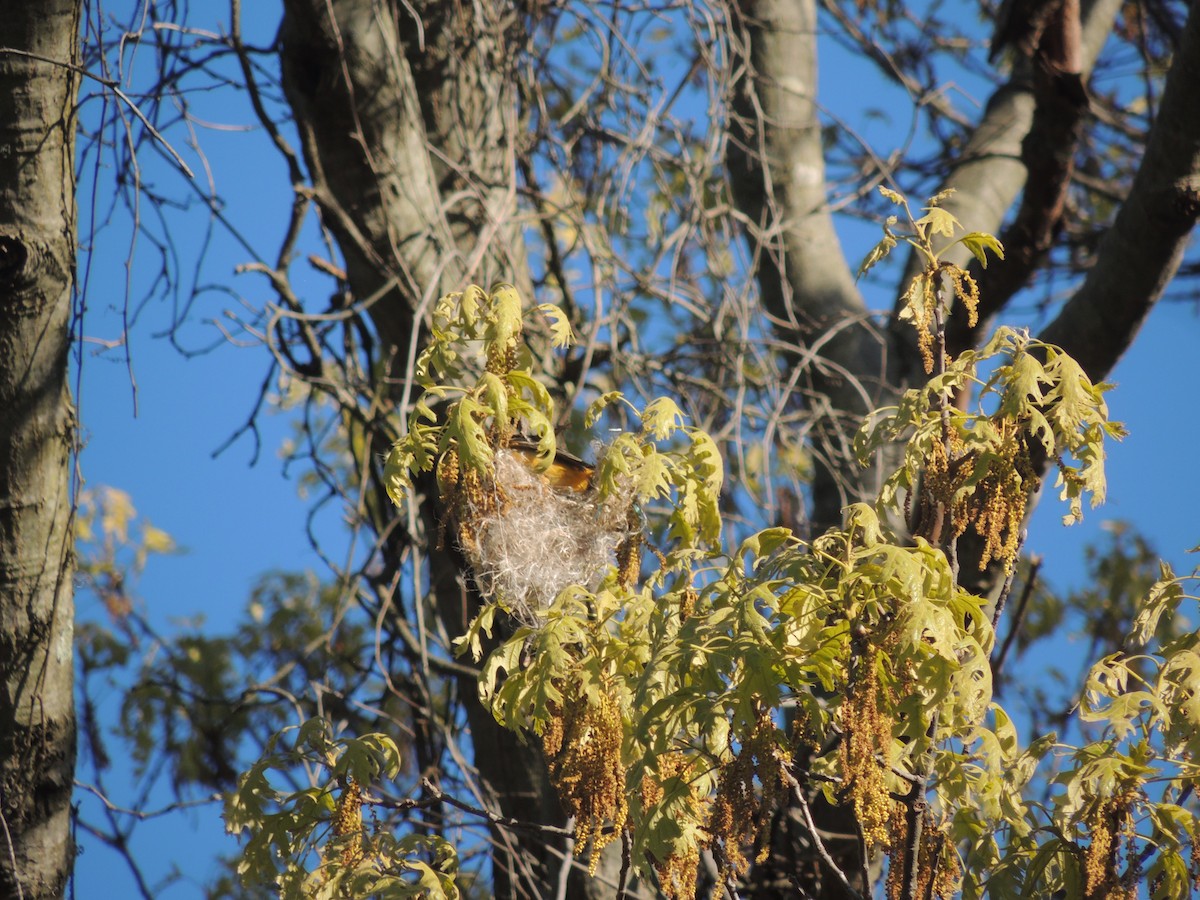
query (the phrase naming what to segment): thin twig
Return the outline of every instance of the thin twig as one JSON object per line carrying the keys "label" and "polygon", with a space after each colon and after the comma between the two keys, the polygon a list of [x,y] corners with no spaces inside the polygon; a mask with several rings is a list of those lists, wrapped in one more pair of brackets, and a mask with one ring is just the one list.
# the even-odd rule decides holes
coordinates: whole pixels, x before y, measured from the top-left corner
{"label": "thin twig", "polygon": [[[556,896],[556,900],[567,900],[570,870],[574,860],[575,844],[574,835],[570,835],[566,841],[565,852],[559,872]],[[570,817],[566,824],[569,828],[574,828],[574,817]]]}
{"label": "thin twig", "polygon": [[573,835],[574,832],[563,827],[526,822],[472,806],[442,791],[427,778],[421,781],[422,788],[429,793],[429,798],[424,800],[409,799],[398,801],[381,801],[378,805],[388,808],[405,809],[422,808],[432,804],[432,801],[444,802],[462,811],[483,819],[491,824],[509,828],[558,835]]}
{"label": "thin twig", "polygon": [[[1040,555],[1034,555],[1030,560],[1030,568],[1019,600],[1012,624],[1006,636],[998,654],[991,665],[993,680],[1000,674],[1009,653],[1022,626],[1034,589],[1043,560]],[[1003,604],[998,604],[993,626],[997,624],[1003,609]]]}
{"label": "thin twig", "polygon": [[[903,900],[916,900],[921,875],[919,863],[920,848],[923,834],[924,815],[926,804],[924,796],[926,785],[924,779],[913,784],[909,792],[904,798],[906,827],[901,888]],[[929,731],[934,731],[936,715]]]}
{"label": "thin twig", "polygon": [[[1130,861],[1125,873],[1120,876],[1119,883],[1132,887],[1134,882],[1140,874],[1145,863],[1161,848],[1157,842],[1148,841],[1138,855],[1135,861]],[[1189,782],[1183,789],[1174,805],[1182,808],[1194,791],[1194,783]]]}
{"label": "thin twig", "polygon": [[797,802],[803,816],[805,825],[809,832],[816,850],[821,859],[851,897],[862,899],[862,894],[851,885],[847,876],[837,864],[823,842],[813,818],[809,805],[802,786],[797,778],[790,771],[782,770],[781,775],[789,785]]}
{"label": "thin twig", "polygon": [[858,844],[858,856],[860,868],[859,874],[864,890],[869,890],[871,884],[870,863],[866,837],[861,818],[853,816]]}
{"label": "thin twig", "polygon": [[121,807],[113,803],[99,787],[77,780],[74,783],[76,788],[91,793],[100,800],[108,811],[140,820],[146,820],[169,814],[181,810],[221,802],[222,794],[215,794],[197,800],[183,801],[176,802],[156,810],[146,811]]}
{"label": "thin twig", "polygon": [[631,867],[632,853],[632,839],[628,829],[623,829],[621,835],[622,862],[618,882],[618,888],[615,900],[626,900],[628,878]]}
{"label": "thin twig", "polygon": [[116,81],[96,75],[77,65],[20,49],[0,47],[0,54],[15,55],[58,66],[66,69],[98,83],[112,91],[116,97],[125,103],[148,131],[166,150],[183,172],[190,178],[195,178],[194,173],[183,159],[157,130],[141,110],[121,89]]}
{"label": "thin twig", "polygon": [[16,887],[18,900],[24,900],[24,894],[15,853],[15,849],[11,833],[6,818],[0,809],[0,826],[3,830],[11,868],[13,883]]}

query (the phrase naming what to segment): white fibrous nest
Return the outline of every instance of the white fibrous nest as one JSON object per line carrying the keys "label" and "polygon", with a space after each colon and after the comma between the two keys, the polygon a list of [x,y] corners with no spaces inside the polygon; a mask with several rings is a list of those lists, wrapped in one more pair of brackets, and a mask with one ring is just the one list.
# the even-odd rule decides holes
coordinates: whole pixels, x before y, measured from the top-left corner
{"label": "white fibrous nest", "polygon": [[563,589],[573,584],[594,590],[615,562],[619,546],[636,538],[640,532],[627,500],[614,497],[600,499],[593,489],[579,493],[554,487],[515,452],[502,449],[495,454],[493,494],[476,503],[465,497],[458,513],[471,538],[460,543],[472,567],[478,587],[485,596],[502,604],[522,624],[537,625],[538,611],[547,607]]}

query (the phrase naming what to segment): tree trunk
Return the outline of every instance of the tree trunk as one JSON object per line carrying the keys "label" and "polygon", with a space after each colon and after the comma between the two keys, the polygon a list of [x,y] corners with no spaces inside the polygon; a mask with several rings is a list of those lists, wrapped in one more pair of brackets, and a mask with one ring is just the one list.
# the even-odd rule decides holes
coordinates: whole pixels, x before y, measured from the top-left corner
{"label": "tree trunk", "polygon": [[[516,215],[515,151],[518,126],[511,44],[524,38],[505,7],[485,3],[465,10],[434,0],[396,7],[373,0],[285,0],[281,48],[282,83],[294,116],[322,219],[338,240],[352,293],[358,301],[369,299],[369,316],[389,352],[395,383],[402,384],[433,301],[472,282],[486,286],[499,279],[516,285],[526,299],[532,299],[528,263]],[[479,700],[473,677],[461,685],[482,792],[499,814],[525,822],[561,827],[565,819],[537,744],[501,727]],[[492,829],[495,896],[521,898],[554,895],[566,841],[497,826]],[[451,631],[463,632],[479,598],[462,594],[455,554],[435,548],[439,514],[428,491],[421,500],[424,532],[399,539],[423,543],[431,574],[430,604]],[[596,880],[576,865],[570,880],[571,897],[610,897],[620,869],[620,845],[607,849]]]}
{"label": "tree trunk", "polygon": [[[501,278],[525,288],[529,273],[514,212],[517,186],[513,159],[522,132],[512,69],[526,35],[520,19],[501,3],[460,7],[437,0],[388,5],[374,0],[286,0],[281,47],[283,86],[296,120],[321,217],[340,243],[352,295],[366,305],[397,384],[403,383],[430,304],[443,293]],[[849,443],[862,418],[919,377],[909,330],[876,326],[843,255],[828,205],[816,89],[817,0],[730,0],[733,68],[728,165],[735,200],[748,223],[759,289],[778,335],[790,343],[803,377],[800,385],[814,418],[816,469],[811,520],[818,530],[838,522],[846,502],[875,496],[883,468],[860,469]],[[971,230],[998,231],[1029,176],[1020,152],[1040,104],[1021,68],[997,91],[946,183],[959,191],[947,204]],[[538,751],[497,726],[463,680],[476,765],[487,797],[506,816],[534,823],[562,823]],[[494,867],[497,896],[545,896],[553,892],[558,847],[529,834],[496,827]],[[450,553],[428,553],[433,611],[451,629],[469,615],[477,598],[463,596]],[[1121,0],[1084,1],[1072,71],[1086,79]],[[842,889],[794,849],[806,841],[802,828],[789,835],[779,856],[784,896],[795,890],[789,872],[805,869],[800,881],[816,896],[837,896]],[[852,880],[861,869],[854,821],[827,809],[821,822],[845,840],[828,839]],[[1190,191],[1160,192],[1175,212],[1157,218],[1174,242],[1190,225]],[[409,546],[432,545],[437,516],[426,496],[423,527],[396,539]],[[599,882],[566,888],[570,896],[603,895],[612,890]],[[1187,153],[1159,156],[1190,176]],[[1171,262],[1146,249],[1141,255],[1164,273]],[[1131,334],[1133,321],[1117,328]]]}
{"label": "tree trunk", "polygon": [[738,0],[730,5],[731,33],[741,76],[732,88],[727,165],[734,198],[749,222],[748,239],[762,259],[755,272],[763,302],[780,337],[795,344],[793,365],[803,365],[802,387],[812,407],[814,426],[813,452],[818,461],[813,480],[813,508],[809,517],[816,534],[840,522],[843,506],[875,496],[880,483],[858,465],[851,447],[852,435],[867,414],[892,399],[891,387],[885,383],[885,337],[874,327],[845,258],[826,199],[825,168],[817,99],[817,0]]}
{"label": "tree trunk", "polygon": [[[908,328],[884,327],[875,337],[839,246],[825,199],[825,180],[816,97],[817,0],[736,0],[731,4],[737,81],[729,127],[729,173],[735,199],[746,218],[760,291],[780,336],[794,340],[812,371],[808,377],[819,464],[814,480],[811,520],[817,533],[839,522],[845,502],[875,494],[879,468],[859,469],[845,450],[866,411],[920,379],[915,342]],[[1200,49],[1200,8],[1193,5],[1138,175],[1086,281],[1041,337],[1066,349],[1095,381],[1108,375],[1176,269],[1200,210],[1200,118],[1195,89]],[[968,229],[997,232],[1029,175],[1020,149],[1038,117],[1062,117],[1033,91],[1028,68],[1019,67],[1014,79],[996,92],[960,161],[943,184],[958,192],[944,204]],[[1071,68],[1085,81],[1118,12],[1118,0],[1084,2]],[[852,884],[861,868],[853,820],[846,809],[816,811],[829,849]],[[794,836],[777,831],[773,869],[793,872],[808,896],[842,897],[842,886],[819,866],[791,860]],[[995,601],[1004,584],[1002,565],[978,575],[969,564],[963,568],[966,587]],[[965,265],[969,252],[960,245],[944,257]],[[977,553],[969,539],[959,545],[960,559]],[[900,294],[917,263],[911,261]]]}
{"label": "tree trunk", "polygon": [[75,260],[74,147],[77,76],[69,66],[77,65],[80,6],[76,0],[48,0],[44,3],[0,0],[4,48],[0,50],[0,676],[3,683],[0,711],[0,896],[27,899],[64,896],[74,857],[70,823],[75,754],[73,688],[72,505],[68,475],[75,424],[67,384],[72,292]]}

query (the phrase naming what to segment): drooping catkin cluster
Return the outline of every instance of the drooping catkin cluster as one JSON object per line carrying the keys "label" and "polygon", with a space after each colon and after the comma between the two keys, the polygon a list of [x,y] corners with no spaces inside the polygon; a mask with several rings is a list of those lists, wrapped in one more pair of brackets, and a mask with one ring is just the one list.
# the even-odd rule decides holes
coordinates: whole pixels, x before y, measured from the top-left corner
{"label": "drooping catkin cluster", "polygon": [[1127,837],[1132,825],[1131,809],[1137,795],[1133,793],[1125,793],[1098,802],[1087,819],[1091,841],[1084,854],[1084,900],[1134,900],[1138,895],[1135,885],[1136,879],[1127,883],[1121,878],[1120,853],[1122,838]]}
{"label": "drooping catkin cluster", "polygon": [[927,374],[933,371],[933,335],[931,329],[934,308],[939,299],[935,279],[926,273],[921,273],[912,279],[902,299],[905,311],[911,318],[917,331],[919,351]]}
{"label": "drooping catkin cluster", "polygon": [[[971,525],[986,543],[978,563],[981,571],[993,560],[1001,561],[1010,570],[1019,552],[1020,530],[1028,499],[1038,477],[1030,460],[1029,452],[1016,423],[1002,419],[996,423],[1000,441],[990,444],[986,456],[977,450],[967,450],[957,430],[950,431],[949,452],[944,441],[936,440],[932,444],[925,471],[918,531],[932,541],[959,536]],[[949,534],[932,535],[933,523],[940,520],[942,529],[949,529]],[[981,477],[977,470],[985,457],[987,469]],[[939,504],[944,513],[940,519],[937,514]]]}
{"label": "drooping catkin cluster", "polygon": [[619,704],[606,692],[600,692],[594,702],[589,702],[586,692],[576,691],[573,696],[565,697],[561,708],[554,711],[543,732],[542,739],[550,776],[564,807],[576,820],[575,842],[580,851],[591,841],[589,872],[594,875],[602,849],[618,837],[626,822],[627,812],[625,767],[621,758],[623,726]]}
{"label": "drooping catkin cluster", "polygon": [[949,263],[943,263],[918,274],[912,279],[902,299],[904,311],[901,317],[911,320],[918,333],[918,346],[926,374],[932,374],[934,367],[934,332],[933,327],[937,305],[942,302],[943,278],[956,299],[967,309],[969,327],[977,325],[979,297],[978,285],[966,270]]}
{"label": "drooping catkin cluster", "polygon": [[[640,786],[640,799],[643,812],[648,811],[664,799],[664,783],[670,779],[679,779],[691,788],[684,800],[687,812],[677,812],[677,818],[685,816],[693,823],[706,821],[706,799],[697,788],[693,760],[683,753],[671,752],[657,759],[658,777],[648,773],[643,776]],[[684,841],[680,852],[673,853],[666,858],[652,860],[658,877],[660,890],[668,900],[695,900],[701,845],[694,841]]]}
{"label": "drooping catkin cluster", "polygon": [[1194,891],[1200,892],[1200,831],[1194,832],[1191,839],[1190,868],[1192,875],[1192,886]]}
{"label": "drooping catkin cluster", "polygon": [[839,748],[842,778],[863,832],[864,840],[869,848],[889,847],[891,842],[891,821],[897,803],[890,796],[884,769],[890,765],[892,738],[892,720],[882,711],[878,670],[878,650],[872,649],[860,663],[858,672],[839,711],[843,735]]}
{"label": "drooping catkin cluster", "polygon": [[[948,823],[936,823],[927,806],[922,819],[921,838],[916,861],[917,884],[912,896],[946,900],[956,895],[960,887],[962,872],[956,848],[950,839]],[[897,900],[906,895],[903,858],[908,844],[908,819],[903,805],[895,803],[892,825],[892,843],[886,889],[887,900]]]}
{"label": "drooping catkin cluster", "polygon": [[[749,863],[743,849],[752,845],[756,851],[756,861],[763,862],[769,852],[770,819],[784,781],[784,773],[792,761],[790,752],[777,740],[778,732],[768,708],[759,713],[751,733],[744,737],[739,752],[721,766],[709,824],[711,840],[720,848],[721,871],[717,887],[749,870]],[[754,789],[757,778],[759,790]]]}
{"label": "drooping catkin cluster", "polygon": [[354,869],[364,858],[362,809],[363,801],[361,787],[355,779],[348,777],[339,797],[334,813],[332,825],[333,837],[341,841],[340,864],[347,869]]}
{"label": "drooping catkin cluster", "polygon": [[979,564],[981,572],[993,558],[1004,563],[1006,570],[1010,570],[1015,563],[1019,548],[1021,526],[1031,489],[1038,477],[1031,463],[1028,450],[1015,423],[1001,419],[999,424],[1002,440],[996,449],[996,455],[983,479],[979,481],[968,502],[968,518],[986,542]]}
{"label": "drooping catkin cluster", "polygon": [[477,585],[485,597],[501,602],[518,621],[529,626],[538,624],[538,612],[548,606],[564,588],[575,583],[593,589],[614,563],[620,565],[623,582],[636,579],[641,522],[631,512],[632,504],[628,497],[610,496],[602,499],[593,487],[580,492],[555,487],[534,468],[528,454],[501,448],[495,453],[491,478],[461,466],[454,450],[445,453],[439,465],[439,479],[459,545],[471,566]]}
{"label": "drooping catkin cluster", "polygon": [[[936,439],[932,442],[923,478],[917,533],[936,544],[948,537],[959,537],[967,526],[968,520],[966,506],[958,495],[972,473],[970,462],[965,456],[962,439],[957,431],[951,431],[948,451],[945,440]],[[936,533],[939,527],[950,531],[949,535]]]}

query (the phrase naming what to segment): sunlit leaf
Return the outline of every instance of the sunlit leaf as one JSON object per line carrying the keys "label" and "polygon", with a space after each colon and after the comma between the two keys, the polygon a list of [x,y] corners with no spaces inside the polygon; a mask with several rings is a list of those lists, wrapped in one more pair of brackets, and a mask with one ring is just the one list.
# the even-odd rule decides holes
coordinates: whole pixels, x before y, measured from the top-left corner
{"label": "sunlit leaf", "polygon": [[1004,260],[1004,251],[1001,242],[993,235],[982,232],[971,232],[959,238],[959,242],[968,248],[983,268],[987,269],[989,251],[999,259]]}

